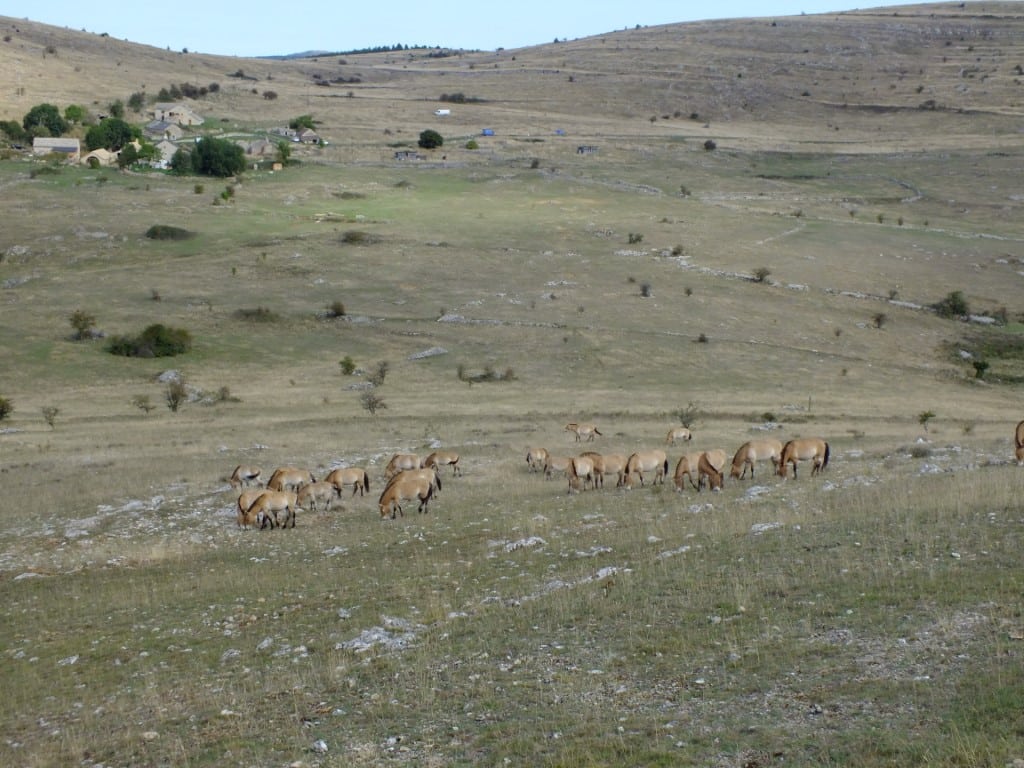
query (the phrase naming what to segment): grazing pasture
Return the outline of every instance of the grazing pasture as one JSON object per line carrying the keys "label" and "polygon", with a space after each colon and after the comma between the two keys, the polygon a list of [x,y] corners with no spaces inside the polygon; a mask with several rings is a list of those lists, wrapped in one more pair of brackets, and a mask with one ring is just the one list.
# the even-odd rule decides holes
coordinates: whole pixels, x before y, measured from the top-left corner
{"label": "grazing pasture", "polygon": [[[0,393],[14,408],[0,420],[0,713],[2,766],[715,765],[1004,766],[1024,758],[1023,469],[1016,464],[1014,428],[1021,419],[1024,250],[1019,182],[1024,153],[1019,104],[1024,18],[1015,3],[965,4],[622,30],[513,52],[387,53],[286,61],[229,59],[148,49],[94,34],[5,19],[0,54],[0,117],[15,120],[40,101],[104,105],[139,88],[220,80],[219,92],[196,101],[212,132],[251,135],[311,112],[329,146],[299,148],[285,169],[246,171],[226,202],[218,180],[54,165],[6,150],[0,159],[5,224],[0,231]],[[672,468],[684,452],[818,436],[831,448],[827,471],[786,481],[759,467],[754,480],[723,477],[720,493],[677,492],[667,483],[567,491],[523,461],[540,445],[561,455],[577,444],[563,426],[583,417],[600,425],[600,454],[625,457],[661,445]],[[303,467],[319,479],[340,465],[366,468],[377,491],[393,454],[426,455],[452,449],[463,472],[430,500],[429,513],[382,517],[376,492],[288,518],[288,529],[243,525],[232,467]],[[190,332],[191,351],[169,359],[109,355],[106,341],[158,323]],[[444,149],[401,162],[445,92],[477,97],[446,118]],[[665,445],[665,427],[691,402],[693,441]],[[944,318],[930,306],[961,290],[971,314]],[[144,235],[155,224],[189,229],[188,240],[156,241]],[[95,333],[81,338],[68,321],[77,310],[95,318]],[[167,402],[169,381],[184,383],[177,411]],[[462,370],[507,371],[515,375],[460,377]]]}

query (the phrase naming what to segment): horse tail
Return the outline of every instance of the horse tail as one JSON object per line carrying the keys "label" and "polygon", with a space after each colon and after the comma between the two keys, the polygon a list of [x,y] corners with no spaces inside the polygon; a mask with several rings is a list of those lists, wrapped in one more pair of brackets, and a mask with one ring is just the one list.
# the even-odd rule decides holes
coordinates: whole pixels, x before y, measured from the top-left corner
{"label": "horse tail", "polygon": [[667,456],[663,463],[663,476],[666,478],[669,470],[669,462]]}
{"label": "horse tail", "polygon": [[367,472],[363,469],[363,475],[362,482],[364,492],[370,492],[370,487],[369,476]]}
{"label": "horse tail", "polygon": [[[435,471],[435,479],[437,491],[442,491],[442,484],[440,474]],[[431,484],[431,485],[433,489],[433,484]]]}
{"label": "horse tail", "polygon": [[828,442],[826,440],[825,444],[825,448],[822,466],[822,470],[823,469],[827,468],[829,462],[830,454],[830,447]]}
{"label": "horse tail", "polygon": [[594,431],[594,433],[600,436],[603,436],[603,433],[602,433],[595,427],[593,431]]}

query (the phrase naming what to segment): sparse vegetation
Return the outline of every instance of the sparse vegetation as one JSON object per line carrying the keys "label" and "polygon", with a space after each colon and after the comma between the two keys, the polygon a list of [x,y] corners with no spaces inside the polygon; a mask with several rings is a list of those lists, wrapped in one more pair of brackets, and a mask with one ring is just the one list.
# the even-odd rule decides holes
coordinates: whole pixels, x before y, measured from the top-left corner
{"label": "sparse vegetation", "polygon": [[165,392],[165,401],[168,408],[172,413],[177,413],[180,408],[188,399],[188,392],[187,385],[183,377],[179,376],[171,379],[166,385]]}
{"label": "sparse vegetation", "polygon": [[280,321],[280,316],[268,307],[260,306],[253,308],[241,308],[234,311],[233,316],[238,319],[250,322],[261,323],[274,323]]}
{"label": "sparse vegetation", "polygon": [[373,386],[378,387],[383,386],[386,376],[390,369],[390,364],[386,361],[379,361],[373,371],[368,380]]}
{"label": "sparse vegetation", "polygon": [[151,403],[150,395],[141,394],[133,396],[131,403],[135,408],[141,410],[144,414],[148,414],[157,407]]}
{"label": "sparse vegetation", "polygon": [[360,397],[361,406],[373,416],[380,410],[388,408],[383,398],[371,389],[363,392]]}
{"label": "sparse vegetation", "polygon": [[60,408],[52,405],[41,406],[41,413],[45,422],[51,429],[55,428],[56,419],[60,412]]}

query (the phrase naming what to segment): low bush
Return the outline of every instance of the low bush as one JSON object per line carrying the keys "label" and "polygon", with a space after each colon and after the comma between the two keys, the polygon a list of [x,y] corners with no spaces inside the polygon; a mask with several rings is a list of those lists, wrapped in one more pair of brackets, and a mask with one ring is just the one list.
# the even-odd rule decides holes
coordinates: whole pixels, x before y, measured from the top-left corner
{"label": "low bush", "polygon": [[10,416],[14,409],[13,402],[8,398],[4,397],[0,397],[0,422]]}
{"label": "low bush", "polygon": [[153,225],[146,231],[145,235],[148,239],[159,240],[170,240],[175,241],[186,240],[195,237],[195,233],[179,227],[168,225]]}
{"label": "low bush", "polygon": [[123,356],[147,358],[174,356],[188,352],[191,348],[192,342],[191,335],[187,330],[168,327],[158,323],[149,326],[136,336],[121,335],[113,337],[106,350],[112,354]]}
{"label": "low bush", "polygon": [[279,315],[268,308],[263,306],[254,308],[244,308],[236,310],[233,314],[235,318],[252,322],[275,322],[280,319]]}

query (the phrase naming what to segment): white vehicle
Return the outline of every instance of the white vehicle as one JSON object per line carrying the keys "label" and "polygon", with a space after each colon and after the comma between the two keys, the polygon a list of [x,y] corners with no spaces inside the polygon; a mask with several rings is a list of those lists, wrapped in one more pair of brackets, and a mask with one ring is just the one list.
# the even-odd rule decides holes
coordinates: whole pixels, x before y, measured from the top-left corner
{"label": "white vehicle", "polygon": [[434,115],[439,117],[448,116],[452,113],[450,109],[439,108],[434,111]]}

